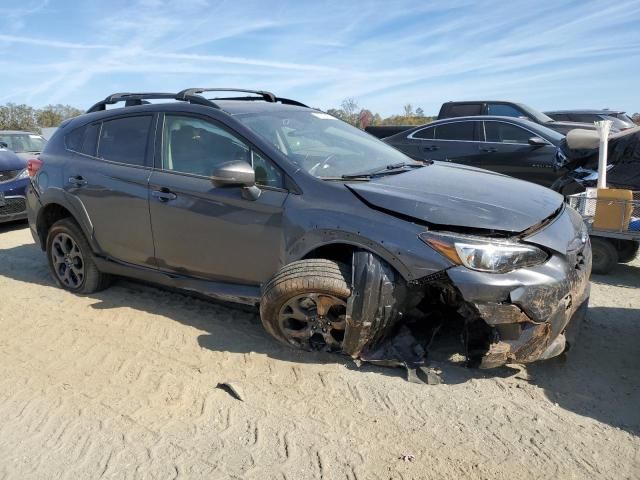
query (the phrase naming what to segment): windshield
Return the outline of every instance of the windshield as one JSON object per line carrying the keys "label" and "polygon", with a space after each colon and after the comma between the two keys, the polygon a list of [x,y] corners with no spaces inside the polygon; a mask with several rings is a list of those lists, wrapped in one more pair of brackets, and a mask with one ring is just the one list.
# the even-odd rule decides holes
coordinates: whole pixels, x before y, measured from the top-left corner
{"label": "windshield", "polygon": [[0,134],[0,142],[6,143],[8,147],[7,148],[17,153],[22,153],[41,152],[45,146],[46,140],[39,135],[23,133],[25,134]]}
{"label": "windshield", "polygon": [[524,104],[517,104],[519,107],[538,122],[545,123],[555,121],[551,117]]}
{"label": "windshield", "polygon": [[362,172],[379,170],[391,165],[403,163],[421,165],[407,156],[366,133],[323,112],[311,110],[294,110],[284,109],[280,111],[271,111],[236,115],[236,118],[279,150],[293,163],[318,178],[340,178],[344,175],[351,175]]}

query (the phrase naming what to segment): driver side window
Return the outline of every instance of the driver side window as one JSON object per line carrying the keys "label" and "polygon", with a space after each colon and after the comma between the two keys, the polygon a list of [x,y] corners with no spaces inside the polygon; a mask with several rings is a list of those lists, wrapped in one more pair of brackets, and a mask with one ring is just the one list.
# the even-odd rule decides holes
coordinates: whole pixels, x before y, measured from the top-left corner
{"label": "driver side window", "polygon": [[166,115],[163,133],[163,144],[162,167],[165,170],[194,174],[209,177],[218,166],[224,163],[236,160],[241,160],[250,163],[250,150],[248,146],[231,134],[212,123],[194,117]]}
{"label": "driver side window", "polygon": [[256,175],[256,184],[261,185],[282,188],[283,184],[282,173],[272,163],[253,151],[245,142],[226,130],[209,121],[193,117],[167,114],[164,119],[162,157],[162,169],[172,171],[210,177],[215,169],[222,164],[233,161],[244,161],[253,165]]}

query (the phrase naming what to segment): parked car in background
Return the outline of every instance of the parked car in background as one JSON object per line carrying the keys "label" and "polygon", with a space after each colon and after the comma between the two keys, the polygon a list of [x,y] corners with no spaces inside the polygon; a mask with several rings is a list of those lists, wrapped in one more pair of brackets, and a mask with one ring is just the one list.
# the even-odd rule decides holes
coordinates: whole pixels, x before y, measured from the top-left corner
{"label": "parked car in background", "polygon": [[0,148],[0,223],[23,219],[27,218],[25,198],[25,191],[30,182],[27,167],[27,162],[18,156],[13,152],[1,147]]}
{"label": "parked car in background", "polygon": [[602,110],[562,110],[543,112],[556,121],[565,122],[577,122],[592,123],[597,121],[606,120],[611,120],[614,128],[620,131],[632,128],[637,126],[629,116],[624,111],[604,109]]}
{"label": "parked car in background", "polygon": [[[464,349],[470,364],[484,367],[549,358],[564,352],[566,329],[585,317],[589,295],[590,246],[582,218],[554,191],[526,182],[460,165],[416,161],[358,129],[323,112],[263,91],[234,90],[250,96],[230,99],[204,98],[222,89],[188,89],[178,93],[115,94],[94,105],[88,113],[63,123],[47,144],[27,195],[30,228],[37,243],[46,253],[53,278],[61,288],[85,295],[107,287],[110,274],[129,276],[222,299],[260,306],[260,317],[267,332],[285,345],[310,350],[341,351],[354,357],[393,360],[406,364],[410,359],[394,357],[399,350],[383,346],[411,327],[405,312],[423,312],[415,329],[438,328],[443,319],[463,329]],[[414,336],[427,351],[432,335]],[[407,354],[415,357],[417,349],[406,341]],[[144,105],[150,99],[171,101]],[[105,109],[121,101],[126,107]]]}
{"label": "parked car in background", "polygon": [[442,105],[437,120],[456,117],[481,115],[500,116],[505,116],[517,118],[522,118],[541,125],[566,135],[566,133],[572,129],[578,128],[596,130],[592,122],[587,123],[560,121],[556,121],[547,115],[528,106],[521,103],[510,102],[506,101],[462,101],[458,102],[447,102]]}
{"label": "parked car in background", "polygon": [[26,160],[34,158],[40,154],[46,144],[45,138],[36,133],[24,131],[6,130],[0,130],[0,143],[5,144],[7,148],[15,153],[22,158]]}
{"label": "parked car in background", "polygon": [[440,120],[404,131],[383,140],[413,158],[424,160],[440,160],[468,165],[489,170],[543,185],[548,187],[565,172],[555,167],[564,155],[562,148],[564,135],[523,118],[488,116],[474,116]]}

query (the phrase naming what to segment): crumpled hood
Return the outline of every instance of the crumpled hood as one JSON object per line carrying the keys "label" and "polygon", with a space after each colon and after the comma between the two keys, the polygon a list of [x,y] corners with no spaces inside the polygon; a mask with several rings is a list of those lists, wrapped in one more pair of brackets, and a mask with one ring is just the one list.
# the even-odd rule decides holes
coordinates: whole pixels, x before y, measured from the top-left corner
{"label": "crumpled hood", "polygon": [[13,152],[9,150],[0,149],[0,171],[5,171],[20,170],[26,168],[27,165],[25,160],[22,159]]}
{"label": "crumpled hood", "polygon": [[434,164],[404,173],[377,178],[367,182],[350,183],[346,186],[367,203],[377,208],[409,217],[438,226],[450,226],[514,232],[522,232],[552,215],[563,204],[563,197],[549,189],[527,182],[476,168],[435,162]]}

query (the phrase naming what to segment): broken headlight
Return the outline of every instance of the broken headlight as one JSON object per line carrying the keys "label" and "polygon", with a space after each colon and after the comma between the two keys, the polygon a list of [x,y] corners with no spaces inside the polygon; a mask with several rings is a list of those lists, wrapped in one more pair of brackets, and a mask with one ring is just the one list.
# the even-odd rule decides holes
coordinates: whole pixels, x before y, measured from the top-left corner
{"label": "broken headlight", "polygon": [[546,252],[534,246],[514,241],[493,239],[473,236],[444,233],[424,232],[418,236],[423,241],[453,262],[473,270],[495,273],[505,273],[520,268],[542,264],[547,260],[548,256]]}

